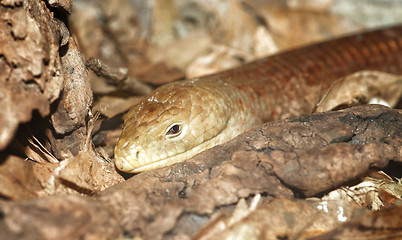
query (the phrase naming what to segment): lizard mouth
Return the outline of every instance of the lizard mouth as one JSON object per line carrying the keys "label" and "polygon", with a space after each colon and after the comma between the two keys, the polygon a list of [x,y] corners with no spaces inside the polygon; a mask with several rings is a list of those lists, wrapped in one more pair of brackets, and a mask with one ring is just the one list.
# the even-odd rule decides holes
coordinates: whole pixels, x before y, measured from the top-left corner
{"label": "lizard mouth", "polygon": [[221,143],[225,142],[220,138],[219,134],[214,137],[192,148],[185,151],[162,159],[158,159],[151,162],[144,160],[144,158],[139,157],[138,150],[131,150],[130,153],[124,152],[115,153],[115,163],[116,167],[122,171],[129,173],[138,173],[162,167],[171,165],[177,163],[182,162],[196,155],[201,152]]}
{"label": "lizard mouth", "polygon": [[116,167],[122,171],[129,173],[138,173],[162,167],[171,165],[175,163],[182,162],[186,160],[199,153],[199,149],[203,147],[203,143],[199,145],[184,152],[171,156],[161,159],[156,160],[152,162],[142,161],[138,157],[137,159],[138,154],[123,154],[126,156],[115,156],[115,161]]}

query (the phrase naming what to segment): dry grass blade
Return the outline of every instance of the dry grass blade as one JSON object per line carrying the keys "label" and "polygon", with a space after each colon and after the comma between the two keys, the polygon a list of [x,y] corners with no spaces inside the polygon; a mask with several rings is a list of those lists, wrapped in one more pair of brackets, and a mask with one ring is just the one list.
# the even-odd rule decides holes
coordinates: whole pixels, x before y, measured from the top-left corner
{"label": "dry grass blade", "polygon": [[33,160],[40,163],[43,163],[42,159],[44,159],[51,163],[58,163],[59,161],[49,150],[45,148],[39,140],[33,135],[31,135],[27,140],[29,144],[29,145],[25,147],[25,152],[29,159]]}

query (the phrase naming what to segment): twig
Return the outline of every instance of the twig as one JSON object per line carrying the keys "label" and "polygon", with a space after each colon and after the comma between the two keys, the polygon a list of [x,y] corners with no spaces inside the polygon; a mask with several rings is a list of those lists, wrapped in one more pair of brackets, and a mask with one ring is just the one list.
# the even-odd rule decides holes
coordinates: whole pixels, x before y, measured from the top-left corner
{"label": "twig", "polygon": [[146,95],[153,91],[151,87],[143,83],[132,77],[128,77],[128,69],[123,67],[113,67],[108,65],[104,63],[99,59],[94,58],[90,57],[86,62],[86,67],[94,72],[97,76],[105,78],[109,83],[116,86],[120,89],[134,94],[141,95]]}

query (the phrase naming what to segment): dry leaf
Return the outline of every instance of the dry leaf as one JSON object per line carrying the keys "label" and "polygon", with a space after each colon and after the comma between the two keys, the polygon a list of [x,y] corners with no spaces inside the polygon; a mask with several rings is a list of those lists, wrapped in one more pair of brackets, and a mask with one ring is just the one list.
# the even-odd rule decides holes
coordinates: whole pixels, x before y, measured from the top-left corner
{"label": "dry leaf", "polygon": [[402,76],[376,71],[360,71],[340,79],[333,84],[325,95],[320,101],[317,106],[316,111],[321,112],[327,111],[335,109],[339,106],[355,106],[369,103],[370,100],[376,97],[384,100],[392,107],[396,105],[402,96]]}

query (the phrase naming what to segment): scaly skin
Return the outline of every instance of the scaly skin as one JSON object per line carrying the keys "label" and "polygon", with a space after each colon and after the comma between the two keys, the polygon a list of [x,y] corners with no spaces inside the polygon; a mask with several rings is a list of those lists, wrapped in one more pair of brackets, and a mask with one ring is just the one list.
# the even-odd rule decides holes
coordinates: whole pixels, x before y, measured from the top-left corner
{"label": "scaly skin", "polygon": [[312,112],[316,104],[335,79],[362,70],[377,70],[398,74],[402,74],[402,26],[359,34],[285,52],[266,58],[220,73],[195,79],[171,83],[156,89],[149,97],[130,109],[125,119],[122,134],[115,148],[115,163],[118,169],[132,173],[141,172],[183,161],[202,151],[227,141],[255,125],[264,122]]}

